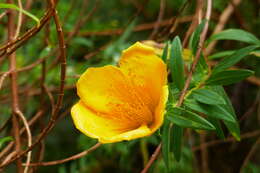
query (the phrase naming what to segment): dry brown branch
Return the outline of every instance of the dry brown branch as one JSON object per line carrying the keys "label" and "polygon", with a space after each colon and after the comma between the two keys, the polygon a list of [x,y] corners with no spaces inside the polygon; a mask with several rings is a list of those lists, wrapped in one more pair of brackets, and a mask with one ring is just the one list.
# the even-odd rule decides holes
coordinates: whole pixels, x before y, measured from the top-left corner
{"label": "dry brown branch", "polygon": [[6,10],[5,12],[1,13],[0,16],[0,20],[7,14]]}
{"label": "dry brown branch", "polygon": [[57,13],[56,8],[55,10],[56,5],[56,1],[54,2],[51,0],[49,2],[51,5],[51,11],[53,15],[58,35],[59,44],[60,56],[61,72],[60,81],[60,85],[57,103],[56,103],[54,111],[48,124],[47,125],[40,134],[34,143],[24,151],[19,154],[18,154],[6,163],[5,164],[1,164],[0,167],[1,168],[7,165],[20,158],[25,154],[33,149],[33,147],[37,145],[48,133],[53,127],[58,116],[58,113],[61,107],[62,102],[64,94],[64,89],[66,74],[66,62],[65,45],[63,33]]}
{"label": "dry brown branch", "polygon": [[11,72],[9,71],[5,72],[4,72],[0,75],[2,75],[0,78],[0,90],[1,90],[3,83],[6,78]]}
{"label": "dry brown branch", "polygon": [[[40,119],[40,118],[43,114],[43,111],[39,110],[41,111],[39,111],[29,120],[28,125],[31,126]],[[9,143],[0,153],[0,159],[6,155],[12,148],[14,144],[13,140],[12,142]],[[23,127],[22,129],[21,127],[20,136],[25,132],[25,127]]]}
{"label": "dry brown branch", "polygon": [[[16,153],[20,153],[21,149],[21,142],[19,133],[20,129],[19,125],[19,121],[17,117],[17,111],[19,111],[19,99],[18,94],[17,79],[17,75],[15,71],[16,67],[16,57],[15,53],[11,53],[9,57],[9,67],[11,82],[12,102],[12,118],[13,134],[15,142],[15,151]],[[14,21],[15,15],[13,10],[9,10],[8,15],[8,41],[13,41],[15,32],[14,34],[15,25]],[[23,171],[21,159],[19,159],[16,161],[17,171],[18,173],[22,173]],[[11,0],[7,0],[7,3],[13,3],[13,1]]]}
{"label": "dry brown branch", "polygon": [[259,144],[260,144],[260,137],[258,137],[258,138],[254,144],[251,148],[244,161],[243,162],[243,163],[240,169],[240,173],[243,173],[245,168],[253,155],[255,154]]}
{"label": "dry brown branch", "polygon": [[17,39],[9,41],[5,44],[1,46],[0,47],[0,51],[2,51],[1,55],[0,53],[0,58],[1,58],[5,55],[7,56],[11,54],[17,49],[23,45],[23,43],[27,41],[41,30],[42,28],[50,18],[52,14],[52,10],[48,10],[50,11],[47,11],[40,21],[40,25],[38,26],[33,27],[20,37],[17,38]]}
{"label": "dry brown branch", "polygon": [[[93,35],[102,36],[119,35],[123,33],[124,31],[124,29],[113,29],[111,30],[99,31],[95,31],[81,32],[77,35],[82,36],[91,36]],[[155,27],[156,23],[157,22],[154,22],[150,23],[146,23],[138,25],[135,27],[134,27],[133,31],[136,32],[147,30],[153,29]],[[162,27],[167,26],[172,24],[172,20],[176,19],[175,18],[175,17],[172,18],[163,20],[159,23],[158,27]],[[183,23],[191,21],[193,17],[191,16],[183,16],[185,17],[181,17],[177,20],[179,20],[179,23]]]}
{"label": "dry brown branch", "polygon": [[[201,144],[198,146],[193,147],[192,150],[193,151],[199,151],[201,149],[201,145],[204,145],[204,147],[210,147],[220,144],[231,142],[237,142],[237,140],[233,137],[229,137],[223,140],[219,139],[221,140],[216,140]],[[255,130],[257,131],[254,131],[242,134],[240,137],[241,141],[245,139],[246,139],[259,136],[260,134],[260,130]]]}
{"label": "dry brown branch", "polygon": [[17,28],[16,29],[14,38],[16,39],[19,35],[21,29],[22,21],[22,16],[23,18],[22,14],[23,6],[21,0],[18,0],[18,4],[20,11],[19,9],[18,20]]}
{"label": "dry brown branch", "polygon": [[47,162],[32,163],[28,166],[48,166],[60,164],[70,161],[78,159],[85,156],[91,152],[95,150],[102,145],[100,144],[102,143],[98,143],[96,144],[90,148],[82,152],[67,158],[60,160],[53,161]]}
{"label": "dry brown branch", "polygon": [[[29,148],[32,144],[32,138],[31,131],[29,127],[29,125],[26,119],[21,111],[17,110],[17,112],[16,112],[18,116],[19,116],[23,123],[26,131],[27,132],[28,142],[28,146]],[[27,156],[26,165],[29,165],[31,160],[31,153],[33,152],[29,151],[27,154]],[[24,171],[24,173],[27,173],[29,171],[29,167],[30,166],[25,166]]]}
{"label": "dry brown branch", "polygon": [[166,1],[164,0],[160,0],[160,9],[157,20],[155,23],[155,25],[151,34],[149,37],[149,39],[153,39],[156,34],[157,34],[159,27],[160,24],[163,18],[166,4]]}
{"label": "dry brown branch", "polygon": [[[234,12],[235,6],[238,6],[240,4],[241,0],[232,0],[232,3],[231,1],[225,10],[224,10],[219,18],[219,21],[212,34],[213,35],[221,31],[222,31],[229,19],[232,13]],[[211,55],[210,54],[213,50],[215,46],[217,43],[217,41],[212,41],[214,42],[211,42],[208,46],[205,51],[205,56]]]}
{"label": "dry brown branch", "polygon": [[187,46],[188,40],[190,36],[196,27],[199,23],[200,19],[199,20],[199,15],[202,8],[203,3],[202,0],[197,0],[196,7],[195,15],[194,16],[191,24],[188,30],[185,35],[182,45],[185,48]]}
{"label": "dry brown branch", "polygon": [[[202,170],[201,168],[202,172],[201,170],[202,173],[206,173],[210,172],[208,166],[208,152],[207,147],[206,147],[203,145],[201,145],[201,158]],[[200,143],[205,143],[206,141],[206,135],[207,134],[203,133],[201,134],[200,135]]]}

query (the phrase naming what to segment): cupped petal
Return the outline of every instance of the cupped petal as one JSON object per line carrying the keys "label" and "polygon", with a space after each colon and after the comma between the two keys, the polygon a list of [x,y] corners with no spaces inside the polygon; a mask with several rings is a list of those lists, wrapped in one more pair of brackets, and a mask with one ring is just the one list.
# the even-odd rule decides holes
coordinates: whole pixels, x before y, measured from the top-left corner
{"label": "cupped petal", "polygon": [[159,100],[162,93],[162,88],[167,82],[167,68],[165,63],[157,56],[154,48],[138,42],[132,46],[125,50],[122,55],[119,62],[120,69],[131,79],[133,84],[138,90],[138,92],[146,103],[149,103],[151,109],[154,109],[157,105]]}
{"label": "cupped petal", "polygon": [[148,127],[150,128],[153,133],[155,131],[163,124],[165,111],[166,105],[168,98],[169,91],[168,90],[168,85],[166,85],[162,87],[162,93],[158,104],[155,110],[154,117],[154,121],[152,125]]}
{"label": "cupped petal", "polygon": [[153,113],[142,99],[140,95],[137,93],[136,88],[132,84],[129,78],[117,67],[109,65],[104,67],[94,68],[88,68],[84,74],[80,78],[77,83],[77,91],[79,96],[86,106],[99,113],[99,115],[108,118],[117,120],[121,120],[129,125],[129,128],[135,128],[143,124],[150,124],[153,120]]}
{"label": "cupped petal", "polygon": [[107,118],[104,118],[104,116],[100,116],[97,112],[95,112],[90,109],[81,101],[80,101],[72,107],[71,112],[72,118],[77,129],[79,130],[86,135],[90,137],[98,139],[100,143],[110,143],[117,142],[125,140],[130,140],[145,136],[152,134],[152,132],[146,125],[142,125],[133,129],[126,129],[129,127],[123,122],[119,122],[119,121]]}

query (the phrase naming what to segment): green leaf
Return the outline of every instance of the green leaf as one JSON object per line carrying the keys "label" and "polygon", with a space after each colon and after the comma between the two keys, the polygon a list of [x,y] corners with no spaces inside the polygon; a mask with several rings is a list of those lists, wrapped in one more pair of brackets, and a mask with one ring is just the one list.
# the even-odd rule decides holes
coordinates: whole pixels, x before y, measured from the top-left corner
{"label": "green leaf", "polygon": [[186,99],[184,103],[184,105],[191,109],[196,111],[199,112],[203,113],[211,117],[224,120],[231,122],[236,122],[236,121],[232,115],[220,105],[208,105],[200,103],[199,104],[196,100]]}
{"label": "green leaf", "polygon": [[233,122],[224,121],[224,123],[232,135],[238,140],[240,140],[240,134],[239,121],[238,123],[237,118],[231,102],[226,93],[223,87],[221,86],[212,86],[212,88],[222,96],[225,100],[226,104],[221,106],[223,106],[224,110],[225,109],[233,116],[236,121],[237,122],[231,123]]}
{"label": "green leaf", "polygon": [[194,55],[195,55],[198,48],[198,44],[200,39],[200,35],[205,25],[206,21],[207,20],[203,20],[198,26],[191,36],[189,42],[189,49],[191,49],[193,54]]}
{"label": "green leaf", "polygon": [[218,52],[214,54],[209,56],[208,58],[211,59],[216,59],[228,56],[233,55],[231,54],[236,53],[234,52],[238,50],[227,50],[229,51],[224,51]]}
{"label": "green leaf", "polygon": [[220,120],[217,119],[212,117],[208,117],[209,122],[213,124],[216,130],[216,132],[217,136],[221,139],[224,139],[225,137],[224,133],[221,126]]}
{"label": "green leaf", "polygon": [[207,42],[211,42],[215,40],[234,40],[251,44],[260,44],[260,40],[258,39],[252,34],[243,30],[239,29],[228,29],[223,31],[213,35],[214,36],[211,36]]}
{"label": "green leaf", "polygon": [[13,139],[11,136],[6,136],[8,137],[4,137],[0,139],[0,149],[2,147],[4,143],[14,140]]}
{"label": "green leaf", "polygon": [[175,108],[170,109],[167,114],[168,114],[167,119],[171,121],[172,123],[177,125],[181,127],[188,128],[196,129],[209,130],[215,130],[214,126],[205,119],[197,114],[179,107],[175,107]]}
{"label": "green leaf", "polygon": [[40,20],[34,15],[20,8],[13,4],[4,3],[0,3],[0,10],[1,8],[8,9],[13,9],[19,11],[20,11],[24,14],[33,19],[33,20],[37,22],[37,25],[40,25]]}
{"label": "green leaf", "polygon": [[228,85],[234,83],[235,83],[244,79],[254,74],[254,72],[250,70],[246,70],[242,69],[243,70],[228,70],[213,74],[210,77],[206,82],[207,85]]}
{"label": "green leaf", "polygon": [[253,45],[255,46],[250,46],[240,49],[228,57],[227,57],[215,66],[215,67],[212,72],[213,73],[217,73],[226,69],[230,67],[240,61],[240,60],[251,52],[258,47],[258,46]]}
{"label": "green leaf", "polygon": [[176,83],[177,88],[180,90],[182,90],[185,81],[184,76],[184,65],[182,55],[182,49],[181,42],[178,36],[173,40],[171,48],[170,61],[169,65],[170,65],[171,74],[173,82]]}
{"label": "green leaf", "polygon": [[170,145],[170,122],[167,120],[166,119],[164,126],[163,125],[162,141],[162,151],[163,159],[168,170],[169,166],[169,161]]}
{"label": "green leaf", "polygon": [[164,48],[162,56],[162,60],[165,62],[167,62],[168,52],[169,43],[167,42],[165,47]]}
{"label": "green leaf", "polygon": [[214,105],[217,104],[225,104],[225,100],[219,95],[215,92],[211,90],[207,89],[199,89],[192,91],[192,92],[191,96],[193,96],[193,98],[199,102],[206,104]]}
{"label": "green leaf", "polygon": [[174,153],[174,158],[178,161],[179,161],[181,157],[182,143],[183,132],[183,128],[177,125],[173,125],[172,129],[173,139],[171,147],[172,146],[173,155]]}

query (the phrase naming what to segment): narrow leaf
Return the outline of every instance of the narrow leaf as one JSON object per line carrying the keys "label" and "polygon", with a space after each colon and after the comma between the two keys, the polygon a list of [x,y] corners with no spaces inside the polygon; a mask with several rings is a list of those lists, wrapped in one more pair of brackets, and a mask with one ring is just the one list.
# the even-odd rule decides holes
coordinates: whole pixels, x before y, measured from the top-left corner
{"label": "narrow leaf", "polygon": [[164,48],[162,56],[162,60],[165,62],[167,62],[168,52],[169,43],[167,42]]}
{"label": "narrow leaf", "polygon": [[231,102],[225,91],[223,87],[219,86],[212,86],[212,88],[222,96],[225,100],[226,104],[221,106],[228,111],[234,118],[235,120],[236,118],[236,122],[232,123],[233,122],[224,121],[224,123],[232,135],[238,140],[240,140],[240,134],[239,121],[238,123],[237,118]]}
{"label": "narrow leaf", "polygon": [[162,141],[162,151],[163,159],[168,170],[169,168],[169,161],[170,145],[170,122],[166,120],[164,126],[163,125]]}
{"label": "narrow leaf", "polygon": [[213,124],[216,130],[216,132],[217,136],[221,139],[224,139],[225,137],[224,133],[221,126],[220,120],[217,119],[212,117],[208,117],[209,122]]}
{"label": "narrow leaf", "polygon": [[170,110],[168,115],[167,118],[169,120],[174,124],[176,124],[181,127],[186,128],[198,129],[207,130],[215,130],[214,126],[205,119],[197,114],[190,111],[186,110],[182,108],[175,107]]}
{"label": "narrow leaf", "polygon": [[211,59],[218,59],[224,57],[229,56],[235,53],[237,50],[227,50],[229,51],[224,51],[218,52],[214,54],[209,56],[208,58]]}
{"label": "narrow leaf", "polygon": [[14,140],[13,139],[11,136],[6,136],[8,137],[4,137],[0,139],[0,149],[2,147],[4,143]]}
{"label": "narrow leaf", "polygon": [[192,96],[199,102],[206,104],[214,105],[217,104],[225,104],[225,100],[219,95],[215,92],[211,90],[207,89],[198,89],[192,92]]}
{"label": "narrow leaf", "polygon": [[255,46],[249,46],[238,50],[228,57],[227,57],[218,64],[215,67],[212,72],[213,73],[217,73],[226,69],[230,67],[238,62],[244,57],[250,54],[250,52],[251,52],[258,47],[258,46],[253,45]]}
{"label": "narrow leaf", "polygon": [[260,44],[260,40],[252,34],[243,30],[239,29],[228,29],[226,30],[225,30],[216,34],[215,34],[209,38],[208,42],[211,42],[215,40],[234,40],[251,44]]}
{"label": "narrow leaf", "polygon": [[189,49],[191,49],[193,54],[194,55],[195,55],[198,48],[198,44],[200,39],[200,35],[205,25],[206,21],[207,20],[203,20],[198,26],[194,32],[191,36],[190,40],[189,41]]}
{"label": "narrow leaf", "polygon": [[13,4],[1,3],[0,4],[0,10],[1,8],[8,9],[13,9],[19,11],[20,11],[24,14],[31,18],[38,23],[36,24],[39,25],[40,25],[40,20],[34,15],[20,8]]}
{"label": "narrow leaf", "polygon": [[189,99],[186,99],[184,103],[187,107],[198,112],[204,113],[205,114],[211,117],[224,120],[231,122],[236,122],[236,121],[232,115],[227,111],[220,106],[222,105],[209,105],[198,103],[197,101]]}
{"label": "narrow leaf", "polygon": [[179,38],[180,37],[175,37],[175,38],[172,43],[171,49],[170,60],[170,68],[173,82],[176,83],[177,88],[180,90],[182,90],[185,81],[184,80],[184,65],[182,55],[182,51],[181,42]]}
{"label": "narrow leaf", "polygon": [[177,125],[173,125],[172,130],[173,137],[172,146],[171,144],[174,156],[174,158],[178,161],[179,161],[181,157],[182,143],[183,132],[183,128]]}
{"label": "narrow leaf", "polygon": [[227,85],[238,82],[254,74],[254,72],[250,70],[246,70],[242,69],[243,70],[228,70],[213,74],[210,77],[206,82],[207,85]]}

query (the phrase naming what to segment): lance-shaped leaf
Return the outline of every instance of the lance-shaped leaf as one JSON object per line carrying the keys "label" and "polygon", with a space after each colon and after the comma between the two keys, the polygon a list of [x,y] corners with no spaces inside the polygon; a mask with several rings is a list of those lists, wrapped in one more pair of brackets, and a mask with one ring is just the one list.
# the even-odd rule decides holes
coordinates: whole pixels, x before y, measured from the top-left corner
{"label": "lance-shaped leaf", "polygon": [[182,142],[183,132],[183,128],[177,125],[173,125],[172,130],[173,137],[172,141],[172,145],[171,145],[174,156],[174,158],[178,161],[179,161],[181,157],[182,147]]}
{"label": "lance-shaped leaf", "polygon": [[199,112],[203,113],[211,117],[224,120],[235,123],[236,121],[232,114],[231,114],[220,105],[208,105],[200,103],[199,103],[195,100],[190,99],[186,99],[184,103],[184,105],[191,109],[196,111]]}
{"label": "lance-shaped leaf", "polygon": [[182,49],[181,42],[179,38],[180,37],[175,37],[175,39],[173,40],[171,48],[170,61],[169,65],[170,65],[171,74],[173,82],[174,82],[179,90],[182,90],[185,81],[184,76],[184,65],[182,55]]}
{"label": "lance-shaped leaf", "polygon": [[209,130],[215,130],[214,126],[212,124],[202,117],[195,113],[184,109],[183,108],[175,107],[168,111],[169,112],[167,118],[168,119],[174,124],[176,124],[181,127],[188,128],[196,129]]}
{"label": "lance-shaped leaf", "polygon": [[199,102],[206,104],[214,105],[217,104],[225,104],[225,100],[217,93],[211,90],[207,89],[196,89],[198,90],[194,90],[192,93],[193,98],[197,100]]}
{"label": "lance-shaped leaf", "polygon": [[238,82],[254,74],[254,72],[250,70],[246,70],[242,69],[243,70],[228,70],[213,74],[210,77],[206,82],[207,85],[227,85]]}
{"label": "lance-shaped leaf", "polygon": [[169,162],[170,146],[170,130],[171,132],[170,127],[170,121],[166,120],[163,127],[162,140],[162,149],[163,159],[165,163],[167,169],[169,169]]}
{"label": "lance-shaped leaf", "polygon": [[215,66],[215,67],[212,72],[213,74],[216,73],[220,72],[232,66],[238,62],[244,57],[248,55],[255,49],[260,46],[252,45],[254,46],[250,46],[240,49],[239,50],[234,52],[233,54],[228,57],[227,57]]}
{"label": "lance-shaped leaf", "polygon": [[207,42],[211,42],[215,40],[234,40],[251,44],[260,44],[260,40],[252,34],[243,30],[239,29],[228,29],[223,31],[213,35],[214,36],[211,36]]}
{"label": "lance-shaped leaf", "polygon": [[240,140],[240,132],[239,123],[238,123],[236,115],[231,102],[226,93],[223,87],[219,86],[212,86],[212,90],[213,89],[220,95],[225,99],[226,104],[221,106],[223,107],[223,108],[231,114],[234,118],[235,120],[236,118],[236,122],[234,122],[224,121],[224,123],[232,135],[238,140]]}

